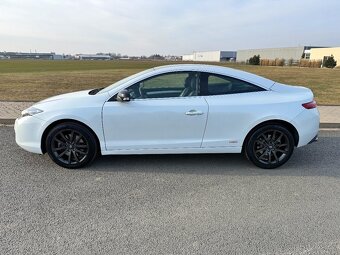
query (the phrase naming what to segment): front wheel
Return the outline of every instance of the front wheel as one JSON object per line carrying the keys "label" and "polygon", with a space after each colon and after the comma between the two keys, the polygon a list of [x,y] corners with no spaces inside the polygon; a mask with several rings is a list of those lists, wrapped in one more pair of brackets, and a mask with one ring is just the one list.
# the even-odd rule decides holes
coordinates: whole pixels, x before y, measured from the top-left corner
{"label": "front wheel", "polygon": [[257,166],[261,168],[270,169],[276,168],[282,165],[288,161],[292,154],[294,149],[294,139],[292,134],[284,127],[277,125],[268,125],[259,128],[252,133],[248,139],[245,144],[245,151],[247,158]]}
{"label": "front wheel", "polygon": [[80,168],[93,161],[96,156],[97,152],[97,146],[96,141],[92,133],[85,127],[81,125],[76,123],[69,122],[67,123],[63,123],[56,126],[48,133],[46,141],[46,148],[49,155],[52,160],[57,164],[63,167],[68,168]]}

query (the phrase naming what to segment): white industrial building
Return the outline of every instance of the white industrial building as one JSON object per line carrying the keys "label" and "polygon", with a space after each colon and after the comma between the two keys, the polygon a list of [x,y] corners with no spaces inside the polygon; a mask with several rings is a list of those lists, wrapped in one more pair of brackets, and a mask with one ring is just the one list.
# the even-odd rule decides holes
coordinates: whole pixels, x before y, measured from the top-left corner
{"label": "white industrial building", "polygon": [[297,47],[293,47],[271,48],[254,49],[238,50],[237,53],[237,62],[245,62],[255,55],[260,55],[261,60],[262,59],[283,59],[287,60],[291,59],[295,61],[299,61],[301,59],[309,59],[310,57],[310,50],[316,48],[323,48],[325,47],[317,46],[299,46]]}
{"label": "white industrial building", "polygon": [[182,55],[182,60],[185,61],[193,61],[194,59],[194,55],[192,54],[185,54],[187,55]]}
{"label": "white industrial building", "polygon": [[193,54],[191,54],[183,55],[182,58],[183,61],[194,61],[211,62],[230,61],[235,61],[236,59],[236,51],[205,51],[203,52],[193,52]]}

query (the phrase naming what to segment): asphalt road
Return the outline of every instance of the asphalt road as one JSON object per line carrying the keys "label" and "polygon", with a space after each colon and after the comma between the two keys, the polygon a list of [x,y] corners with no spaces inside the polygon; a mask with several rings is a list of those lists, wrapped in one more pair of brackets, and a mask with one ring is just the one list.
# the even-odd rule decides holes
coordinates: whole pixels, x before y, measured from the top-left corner
{"label": "asphalt road", "polygon": [[289,162],[278,170],[264,170],[256,168],[240,155],[182,155],[142,156],[109,156],[100,158],[88,168],[79,170],[69,170],[58,167],[46,155],[42,156],[28,153],[15,145],[13,127],[0,127],[0,254],[340,254],[340,132],[322,132],[319,142],[297,149]]}

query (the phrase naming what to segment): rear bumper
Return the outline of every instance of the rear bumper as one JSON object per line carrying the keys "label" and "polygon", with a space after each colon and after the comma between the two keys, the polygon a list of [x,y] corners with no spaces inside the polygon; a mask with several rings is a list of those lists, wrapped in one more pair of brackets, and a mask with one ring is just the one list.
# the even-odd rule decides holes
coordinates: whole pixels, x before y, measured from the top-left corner
{"label": "rear bumper", "polygon": [[310,144],[318,141],[318,135],[317,135],[307,144]]}
{"label": "rear bumper", "polygon": [[294,118],[292,122],[293,124],[296,128],[298,132],[299,136],[299,141],[297,147],[300,147],[308,144],[313,142],[317,140],[319,128],[320,120],[319,112],[316,107],[313,109],[305,109],[298,115]]}

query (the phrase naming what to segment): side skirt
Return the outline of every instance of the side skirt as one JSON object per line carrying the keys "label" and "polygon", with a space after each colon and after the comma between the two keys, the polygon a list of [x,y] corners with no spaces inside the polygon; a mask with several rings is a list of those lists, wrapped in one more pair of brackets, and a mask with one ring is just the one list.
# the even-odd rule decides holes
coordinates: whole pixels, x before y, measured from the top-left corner
{"label": "side skirt", "polygon": [[135,149],[123,150],[119,150],[101,151],[102,155],[123,155],[144,154],[186,154],[207,153],[241,153],[242,149],[242,147],[206,147],[204,148],[183,148],[161,149],[141,149],[133,150]]}

